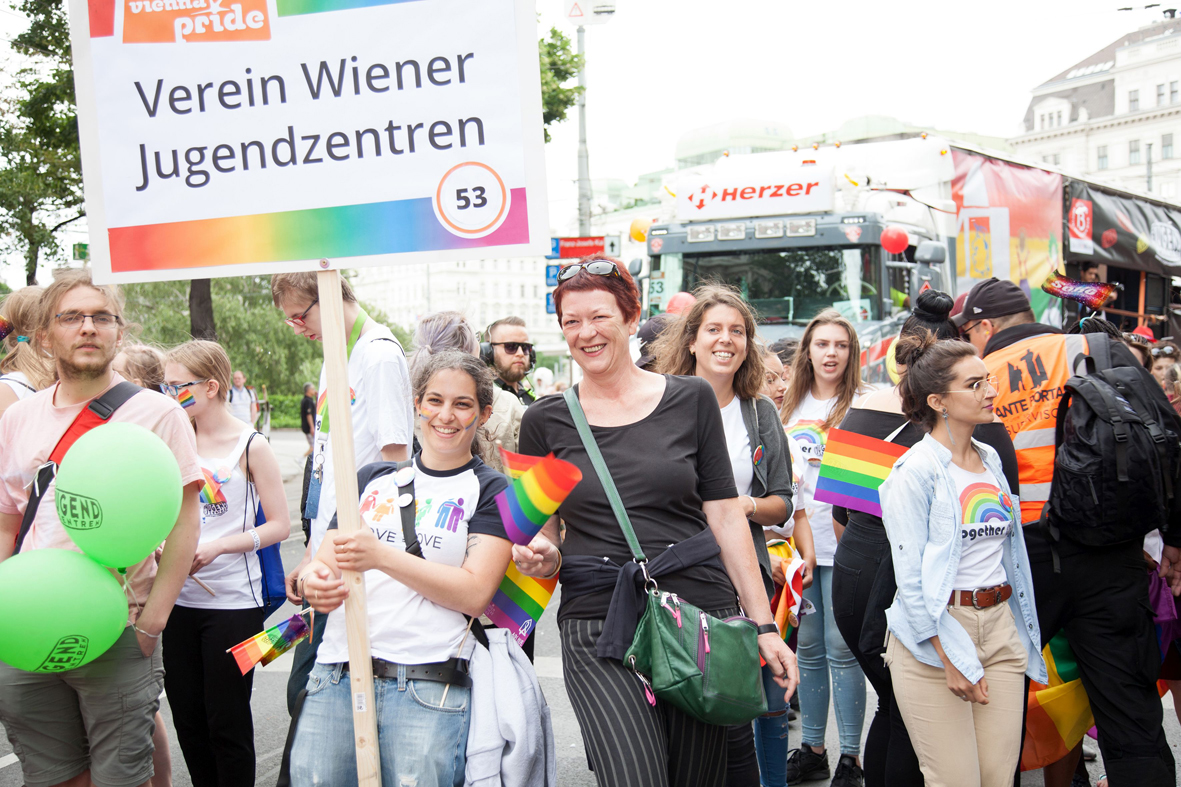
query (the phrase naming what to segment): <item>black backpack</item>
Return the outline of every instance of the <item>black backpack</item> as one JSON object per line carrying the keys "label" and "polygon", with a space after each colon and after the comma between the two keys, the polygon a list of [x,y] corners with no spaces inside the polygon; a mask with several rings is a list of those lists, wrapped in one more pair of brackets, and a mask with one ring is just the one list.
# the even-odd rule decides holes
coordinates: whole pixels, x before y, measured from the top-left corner
{"label": "black backpack", "polygon": [[1088,334],[1089,355],[1079,356],[1058,407],[1053,480],[1044,518],[1055,541],[1061,534],[1078,543],[1089,546],[1111,545],[1140,539],[1155,528],[1164,533],[1181,513],[1181,499],[1177,494],[1181,480],[1181,420],[1155,380],[1126,347],[1101,334]]}

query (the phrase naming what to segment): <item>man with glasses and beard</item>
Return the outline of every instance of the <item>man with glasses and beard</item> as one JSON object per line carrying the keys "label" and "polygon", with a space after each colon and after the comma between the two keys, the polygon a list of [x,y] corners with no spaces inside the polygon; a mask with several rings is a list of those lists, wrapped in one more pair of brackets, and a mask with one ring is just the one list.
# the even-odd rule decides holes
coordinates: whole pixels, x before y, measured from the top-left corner
{"label": "man with glasses and beard", "polygon": [[[22,768],[24,781],[31,785],[149,785],[153,776],[153,723],[164,684],[159,638],[192,565],[201,527],[198,493],[204,482],[188,417],[174,399],[127,382],[111,368],[126,336],[122,295],[117,287],[93,285],[89,269],[60,270],[41,296],[37,349],[50,355],[59,382],[9,407],[0,419],[0,562],[19,552],[47,549],[78,551],[56,513],[54,482],[47,483],[38,505],[30,495],[31,484],[69,430],[74,436],[108,412],[107,422],[131,423],[150,430],[165,443],[178,461],[183,492],[179,516],[168,535],[158,565],[154,555],[126,569],[124,584],[130,605],[128,622],[116,644],[93,661],[63,673],[25,672],[0,663],[0,718]],[[27,532],[21,523],[30,504],[36,505]]]}
{"label": "man with glasses and beard", "polygon": [[496,385],[517,397],[525,407],[536,401],[536,396],[526,380],[526,374],[533,368],[536,358],[533,345],[530,341],[523,318],[509,315],[490,324],[484,333],[484,340],[481,345],[481,356],[485,363],[494,368],[497,374]]}

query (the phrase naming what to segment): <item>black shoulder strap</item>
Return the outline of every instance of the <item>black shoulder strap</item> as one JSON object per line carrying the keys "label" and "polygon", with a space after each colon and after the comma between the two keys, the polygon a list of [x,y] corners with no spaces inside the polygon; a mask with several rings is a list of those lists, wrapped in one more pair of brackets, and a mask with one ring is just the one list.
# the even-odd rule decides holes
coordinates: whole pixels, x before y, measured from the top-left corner
{"label": "black shoulder strap", "polygon": [[[99,419],[84,431],[108,420],[118,408],[143,389],[126,380],[114,386],[99,397],[91,401],[87,407],[82,410],[67,429],[63,439],[73,431],[76,423],[83,419],[83,415],[89,412]],[[19,554],[24,540],[32,526],[43,495],[56,476],[57,464],[51,459],[38,469],[31,491],[13,553]],[[56,444],[51,457],[57,450]]]}
{"label": "black shoulder strap", "polygon": [[[405,551],[409,554],[423,558],[421,545],[418,540],[415,527],[416,511],[416,505],[414,481],[413,475],[410,475],[408,482],[398,487],[398,493],[401,520],[405,544]],[[408,459],[397,463],[395,473],[407,467],[414,468],[414,459]],[[400,501],[405,494],[410,494],[410,503],[404,506],[400,505]]]}

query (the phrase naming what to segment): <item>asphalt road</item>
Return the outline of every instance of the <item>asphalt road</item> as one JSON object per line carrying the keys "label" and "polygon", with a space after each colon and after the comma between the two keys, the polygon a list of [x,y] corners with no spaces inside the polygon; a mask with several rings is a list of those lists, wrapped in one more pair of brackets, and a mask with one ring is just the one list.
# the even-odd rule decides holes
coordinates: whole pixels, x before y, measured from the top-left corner
{"label": "asphalt road", "polygon": [[[554,613],[559,598],[555,596],[537,629],[535,667],[543,690],[552,710],[558,761],[558,782],[561,787],[593,787],[596,783],[587,766],[581,735],[562,681],[558,633]],[[252,704],[255,727],[255,743],[258,761],[257,785],[271,787],[275,784],[289,720],[286,708],[286,685],[290,667],[289,654],[264,668],[256,668]],[[279,458],[294,522],[293,533],[281,548],[285,565],[290,569],[300,560],[303,552],[303,536],[298,526],[298,507],[305,437],[296,430],[275,430],[270,440]],[[161,711],[168,729],[172,760],[172,782],[175,787],[192,787],[173,729],[171,714],[166,697],[162,697]],[[5,736],[0,736],[0,787],[21,787],[23,781],[19,764]],[[1165,697],[1165,729],[1176,758],[1181,762],[1181,731],[1170,697]],[[826,738],[833,750],[837,749],[835,718],[831,710]],[[1042,775],[1040,771],[1024,774],[1021,785],[1043,785]],[[796,721],[790,724],[789,738],[791,747],[800,744],[800,723]],[[269,619],[271,623],[293,614],[295,610],[289,605]],[[867,720],[876,704],[872,689],[868,687]],[[1093,782],[1103,770],[1100,761],[1089,766]]]}

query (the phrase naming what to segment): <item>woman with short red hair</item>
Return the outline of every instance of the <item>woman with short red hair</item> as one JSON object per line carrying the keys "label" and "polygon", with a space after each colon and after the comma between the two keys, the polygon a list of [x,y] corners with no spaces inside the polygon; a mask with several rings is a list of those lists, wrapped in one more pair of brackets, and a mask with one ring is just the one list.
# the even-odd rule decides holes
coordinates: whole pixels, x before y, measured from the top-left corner
{"label": "woman with short red hair", "polygon": [[[604,258],[590,258],[563,268],[554,297],[558,319],[572,357],[584,373],[575,393],[645,555],[654,563],[664,551],[698,536],[715,539],[721,555],[656,576],[659,587],[719,618],[738,614],[738,601],[760,628],[759,650],[789,697],[798,680],[795,658],[775,630],[748,526],[738,499],[717,398],[705,379],[654,374],[638,368],[630,357],[629,338],[637,331],[641,302],[634,282],[620,262]],[[522,454],[553,454],[580,467],[584,478],[558,510],[565,527],[560,537],[556,515],[527,547],[514,546],[514,559],[522,573],[551,578],[561,570],[562,599],[558,614],[565,682],[599,786],[723,785],[726,771],[726,727],[703,723],[659,699],[647,700],[643,683],[621,662],[631,636],[619,609],[628,588],[614,592],[621,568],[632,562],[633,556],[563,397],[539,399],[524,415],[519,444]]]}

